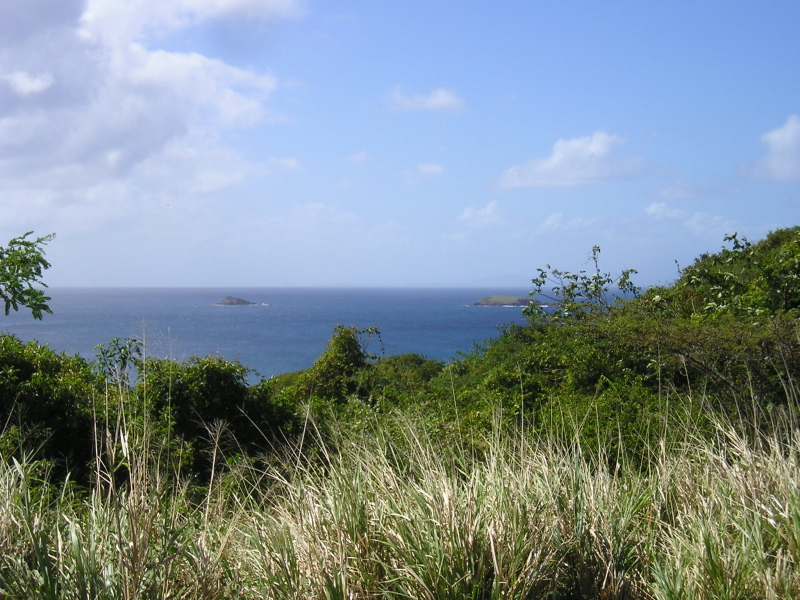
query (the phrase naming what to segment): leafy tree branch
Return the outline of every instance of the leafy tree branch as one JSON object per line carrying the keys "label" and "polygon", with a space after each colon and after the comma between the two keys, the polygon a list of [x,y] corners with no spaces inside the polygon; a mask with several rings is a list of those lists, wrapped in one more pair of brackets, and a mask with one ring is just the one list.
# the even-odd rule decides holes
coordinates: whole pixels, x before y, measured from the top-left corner
{"label": "leafy tree branch", "polygon": [[54,234],[30,240],[31,231],[23,235],[12,239],[6,247],[0,247],[0,298],[3,302],[5,314],[8,315],[12,308],[17,311],[21,305],[30,309],[34,318],[42,320],[43,312],[53,314],[47,303],[51,299],[37,286],[48,287],[41,280],[43,271],[51,266],[44,256],[44,245],[54,238]]}
{"label": "leafy tree branch", "polygon": [[[550,309],[532,302],[522,313],[533,322],[545,320],[562,323],[582,321],[594,315],[609,313],[623,302],[620,296],[610,291],[612,286],[616,286],[623,296],[638,296],[642,290],[633,284],[632,278],[637,272],[633,269],[625,269],[617,279],[609,273],[602,273],[599,264],[600,247],[594,245],[589,260],[592,266],[591,270],[582,270],[576,273],[555,269],[548,265],[544,269],[538,268],[538,276],[532,279],[534,289],[529,295],[533,297],[543,297],[550,301]],[[549,294],[545,291],[549,285]]]}

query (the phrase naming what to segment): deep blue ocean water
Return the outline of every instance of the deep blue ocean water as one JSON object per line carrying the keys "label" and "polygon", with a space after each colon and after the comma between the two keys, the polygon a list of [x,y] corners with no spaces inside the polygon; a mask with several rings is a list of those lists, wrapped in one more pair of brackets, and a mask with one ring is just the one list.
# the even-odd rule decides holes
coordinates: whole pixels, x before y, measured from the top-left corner
{"label": "deep blue ocean water", "polygon": [[[524,322],[521,308],[472,306],[481,297],[497,294],[525,296],[529,290],[511,289],[229,289],[197,288],[109,289],[48,288],[53,315],[45,314],[43,321],[35,321],[25,308],[6,317],[0,313],[0,330],[14,334],[24,341],[36,340],[54,350],[95,359],[95,346],[108,343],[111,339],[133,337],[144,340],[148,355],[185,360],[192,356],[219,355],[230,360],[236,359],[263,377],[308,368],[323,351],[337,324],[363,328],[375,326],[381,331],[381,341],[372,339],[368,352],[385,356],[413,352],[446,362],[482,342],[499,335],[499,326]],[[218,302],[228,295],[246,299],[257,304],[252,306],[217,306]]]}

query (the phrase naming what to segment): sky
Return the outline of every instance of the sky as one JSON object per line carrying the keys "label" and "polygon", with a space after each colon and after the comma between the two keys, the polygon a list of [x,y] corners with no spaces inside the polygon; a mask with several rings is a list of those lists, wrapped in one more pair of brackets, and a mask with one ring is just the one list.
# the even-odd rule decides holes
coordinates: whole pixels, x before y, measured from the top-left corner
{"label": "sky", "polygon": [[601,247],[600,268],[613,274],[633,267],[639,285],[668,284],[701,253],[720,250],[726,233],[756,241],[776,229],[800,224],[800,8],[797,0],[749,1],[355,0],[1,0],[0,5],[0,245],[25,232],[57,235],[47,246],[46,284],[56,286],[283,287],[528,287],[539,266],[584,270],[593,246]]}

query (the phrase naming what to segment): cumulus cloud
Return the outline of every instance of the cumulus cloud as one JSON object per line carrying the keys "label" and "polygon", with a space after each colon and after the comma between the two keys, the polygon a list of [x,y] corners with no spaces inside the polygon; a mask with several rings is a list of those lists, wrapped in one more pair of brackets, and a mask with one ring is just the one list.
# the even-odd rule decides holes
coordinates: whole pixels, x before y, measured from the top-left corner
{"label": "cumulus cloud", "polygon": [[508,188],[543,187],[567,187],[585,185],[631,176],[641,168],[641,160],[637,157],[617,157],[612,155],[613,148],[623,144],[624,140],[620,137],[599,131],[587,137],[558,140],[554,145],[551,155],[545,158],[534,159],[524,164],[509,168],[500,176],[500,186]]}
{"label": "cumulus cloud", "polygon": [[763,134],[760,139],[767,147],[767,154],[756,163],[755,172],[757,177],[779,181],[791,181],[800,179],[800,116],[790,115],[783,126]]}
{"label": "cumulus cloud", "polygon": [[462,110],[464,105],[463,99],[453,91],[445,88],[439,88],[426,95],[416,95],[410,96],[403,93],[399,87],[394,89],[391,99],[393,107],[403,110],[412,111],[445,111],[454,112]]}
{"label": "cumulus cloud", "polygon": [[484,228],[502,225],[505,221],[498,207],[497,201],[492,201],[482,208],[467,207],[458,218],[461,222],[472,228]]}
{"label": "cumulus cloud", "polygon": [[[172,191],[204,193],[229,187],[276,170],[299,167],[296,159],[269,159],[252,163],[221,142],[226,131],[269,121],[272,117],[266,103],[279,85],[273,74],[243,68],[194,52],[177,52],[159,48],[159,35],[218,18],[254,18],[269,20],[298,16],[304,11],[302,2],[293,0],[5,0],[0,3],[0,202],[13,212],[15,203],[30,203],[32,197],[49,207],[92,206],[85,215],[96,222],[119,213],[111,206]],[[106,198],[101,202],[93,200],[99,189]]]}

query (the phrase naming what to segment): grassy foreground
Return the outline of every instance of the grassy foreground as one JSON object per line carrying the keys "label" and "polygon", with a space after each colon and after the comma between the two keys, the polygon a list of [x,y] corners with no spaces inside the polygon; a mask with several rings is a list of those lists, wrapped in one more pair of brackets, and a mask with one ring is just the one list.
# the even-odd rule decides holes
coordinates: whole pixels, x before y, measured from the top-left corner
{"label": "grassy foreground", "polygon": [[[0,460],[0,598],[582,598],[800,598],[800,437],[790,426],[752,443],[720,423],[715,441],[695,437],[690,429],[648,449],[652,455],[647,471],[610,461],[601,453],[585,454],[579,445],[498,430],[486,440],[444,444],[422,433],[423,428],[407,421],[330,439],[311,461],[290,451],[264,471],[214,455],[215,475],[208,487],[177,485],[161,465],[169,464],[147,431],[121,430],[107,439],[130,470],[126,482],[115,481],[99,460],[90,492],[49,485],[39,463]],[[313,423],[309,423],[305,442],[315,437]]]}

